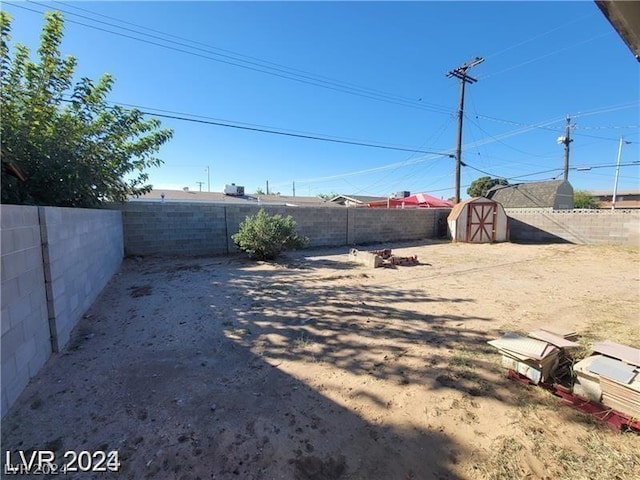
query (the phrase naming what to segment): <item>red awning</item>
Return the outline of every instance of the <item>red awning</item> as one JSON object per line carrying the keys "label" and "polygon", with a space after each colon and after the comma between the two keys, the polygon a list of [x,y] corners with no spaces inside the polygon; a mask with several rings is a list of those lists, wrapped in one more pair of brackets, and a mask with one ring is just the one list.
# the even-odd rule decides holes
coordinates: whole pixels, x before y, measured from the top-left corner
{"label": "red awning", "polygon": [[419,193],[403,198],[391,198],[387,200],[383,200],[367,203],[368,207],[375,208],[403,208],[403,204],[405,208],[451,208],[454,206],[453,202],[440,199],[424,193]]}

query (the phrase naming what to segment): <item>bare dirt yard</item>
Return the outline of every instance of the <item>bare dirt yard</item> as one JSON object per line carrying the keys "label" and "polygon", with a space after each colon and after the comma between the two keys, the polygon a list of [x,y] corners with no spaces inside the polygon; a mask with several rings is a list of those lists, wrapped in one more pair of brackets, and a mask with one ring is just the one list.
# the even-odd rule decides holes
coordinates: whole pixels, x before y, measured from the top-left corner
{"label": "bare dirt yard", "polygon": [[2,422],[2,450],[119,451],[120,472],[72,474],[62,478],[189,479],[378,479],[382,480],[475,478],[624,479],[640,478],[640,434],[615,432],[566,405],[545,390],[506,379],[497,351],[485,343],[507,331],[524,333],[548,324],[577,329],[585,346],[595,339],[609,339],[640,348],[640,256],[637,249],[567,245],[481,245],[434,243],[388,245],[399,255],[419,255],[418,266],[371,269],[348,261],[347,248],[291,252],[276,264],[254,262],[241,256],[197,258],[128,258],[74,332],[67,350],[52,357]]}

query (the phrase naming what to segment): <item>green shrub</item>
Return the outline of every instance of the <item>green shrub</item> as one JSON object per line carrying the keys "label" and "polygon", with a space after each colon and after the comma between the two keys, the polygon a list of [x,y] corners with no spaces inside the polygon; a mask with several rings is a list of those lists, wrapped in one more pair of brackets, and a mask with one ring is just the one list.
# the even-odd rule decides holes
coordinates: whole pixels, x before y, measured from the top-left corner
{"label": "green shrub", "polygon": [[243,251],[249,254],[252,258],[260,260],[273,260],[282,252],[287,249],[295,249],[304,247],[308,241],[306,237],[298,235],[295,231],[296,223],[290,215],[283,217],[279,214],[269,215],[263,208],[254,216],[249,216],[240,224],[238,233],[232,235],[233,242]]}

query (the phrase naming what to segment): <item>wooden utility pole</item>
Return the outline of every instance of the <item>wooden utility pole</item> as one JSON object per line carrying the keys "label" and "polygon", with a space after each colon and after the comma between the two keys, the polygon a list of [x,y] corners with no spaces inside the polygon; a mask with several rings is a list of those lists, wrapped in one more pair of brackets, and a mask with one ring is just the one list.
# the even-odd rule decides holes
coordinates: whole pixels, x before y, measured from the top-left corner
{"label": "wooden utility pole", "polygon": [[455,160],[456,158],[455,171],[455,192],[454,201],[456,204],[460,202],[460,189],[461,163],[462,136],[465,90],[466,83],[476,83],[477,79],[467,75],[467,70],[472,67],[477,65],[485,61],[481,56],[476,58],[451,71],[446,74],[447,77],[457,77],[460,81],[460,91],[458,115],[458,127]]}
{"label": "wooden utility pole", "polygon": [[570,138],[570,133],[571,123],[570,116],[566,116],[566,129],[565,136],[560,138],[563,140],[559,143],[565,144],[564,172],[564,181],[568,181],[569,163],[570,143],[574,140]]}
{"label": "wooden utility pole", "polygon": [[204,182],[199,181],[195,182],[199,185],[199,191],[202,192],[202,184],[203,186]]}

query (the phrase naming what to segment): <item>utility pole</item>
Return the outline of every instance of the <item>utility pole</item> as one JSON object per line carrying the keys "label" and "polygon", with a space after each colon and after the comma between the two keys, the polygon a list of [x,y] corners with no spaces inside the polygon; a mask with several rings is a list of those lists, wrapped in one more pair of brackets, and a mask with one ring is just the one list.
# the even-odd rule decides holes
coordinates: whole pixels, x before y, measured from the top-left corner
{"label": "utility pole", "polygon": [[206,168],[207,176],[208,192],[210,192],[210,168],[208,165]]}
{"label": "utility pole", "polygon": [[616,201],[619,176],[620,163],[623,143],[626,144],[632,143],[624,140],[622,135],[620,138],[617,158],[616,169],[612,201],[611,209],[614,210]]}
{"label": "utility pole", "polygon": [[570,138],[571,119],[569,115],[567,115],[566,120],[566,129],[565,136],[558,137],[558,143],[565,145],[564,173],[564,182],[568,181],[569,163],[570,143],[574,140]]}
{"label": "utility pole", "polygon": [[292,188],[293,193],[293,197],[295,197],[295,181],[293,181]]}
{"label": "utility pole", "polygon": [[267,179],[266,184],[266,195],[269,195],[269,183]]}
{"label": "utility pole", "polygon": [[202,192],[202,184],[203,186],[204,182],[199,181],[195,182],[199,185],[199,191]]}
{"label": "utility pole", "polygon": [[460,203],[460,189],[461,159],[462,139],[463,119],[464,107],[465,89],[466,83],[476,83],[477,79],[467,75],[467,70],[483,62],[485,58],[477,57],[476,58],[453,70],[445,75],[450,78],[455,77],[460,80],[460,91],[458,115],[458,128],[455,160],[456,158],[455,171],[455,190],[454,203]]}

